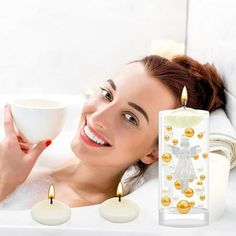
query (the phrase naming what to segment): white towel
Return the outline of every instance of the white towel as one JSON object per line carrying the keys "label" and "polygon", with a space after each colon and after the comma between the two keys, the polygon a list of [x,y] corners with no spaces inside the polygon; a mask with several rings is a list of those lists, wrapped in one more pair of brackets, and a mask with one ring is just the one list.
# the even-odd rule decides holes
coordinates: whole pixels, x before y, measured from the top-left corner
{"label": "white towel", "polygon": [[218,109],[210,113],[209,132],[209,151],[212,152],[220,154],[226,157],[230,162],[230,167],[231,169],[235,167],[236,165],[236,132],[225,112],[223,109]]}

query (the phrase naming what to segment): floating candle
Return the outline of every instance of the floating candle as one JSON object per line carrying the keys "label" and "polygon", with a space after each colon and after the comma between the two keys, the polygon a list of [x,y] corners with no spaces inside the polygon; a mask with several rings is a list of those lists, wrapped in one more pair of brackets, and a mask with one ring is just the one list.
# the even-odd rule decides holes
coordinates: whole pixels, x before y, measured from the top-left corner
{"label": "floating candle", "polygon": [[119,183],[117,191],[117,197],[112,198],[105,201],[101,204],[100,209],[100,214],[107,220],[116,223],[123,223],[128,222],[133,220],[138,216],[139,212],[139,208],[137,204],[130,200],[126,198],[122,198],[123,194],[123,188],[121,183]]}
{"label": "floating candle", "polygon": [[48,196],[48,200],[44,200],[40,202],[39,202],[32,207],[31,212],[32,218],[36,221],[42,224],[49,225],[57,225],[62,224],[69,220],[71,216],[71,209],[65,204],[56,200],[54,200],[55,196],[54,186],[52,184],[49,189]]}

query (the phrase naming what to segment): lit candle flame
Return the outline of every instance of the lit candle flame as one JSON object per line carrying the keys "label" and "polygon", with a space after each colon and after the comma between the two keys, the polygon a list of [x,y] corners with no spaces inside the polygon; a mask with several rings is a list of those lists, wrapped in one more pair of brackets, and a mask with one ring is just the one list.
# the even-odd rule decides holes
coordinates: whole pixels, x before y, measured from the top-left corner
{"label": "lit candle flame", "polygon": [[182,91],[181,98],[181,102],[184,107],[186,106],[188,98],[188,95],[187,90],[185,85]]}
{"label": "lit candle flame", "polygon": [[120,182],[117,189],[117,196],[119,197],[119,201],[121,201],[121,197],[123,196],[123,191],[124,193],[123,188],[123,186],[121,182]]}
{"label": "lit candle flame", "polygon": [[53,200],[55,197],[55,193],[54,186],[52,183],[49,188],[48,195],[49,200],[50,198],[50,204],[53,204]]}

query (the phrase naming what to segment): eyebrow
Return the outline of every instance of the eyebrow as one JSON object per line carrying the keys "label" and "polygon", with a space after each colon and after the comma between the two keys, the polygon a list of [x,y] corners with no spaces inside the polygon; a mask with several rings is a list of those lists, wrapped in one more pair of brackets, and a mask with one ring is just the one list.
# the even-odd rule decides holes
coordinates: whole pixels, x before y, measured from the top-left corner
{"label": "eyebrow", "polygon": [[116,86],[113,80],[109,79],[108,78],[107,82],[110,83],[110,84],[114,91],[115,90],[116,92]]}
{"label": "eyebrow", "polygon": [[[128,102],[128,106],[129,105],[138,111],[143,114],[143,115],[146,119],[149,124],[149,118],[147,114],[143,108],[142,108],[138,105],[132,102]],[[107,82],[110,83],[111,87],[116,91],[116,86],[113,80],[109,79],[108,78]]]}
{"label": "eyebrow", "polygon": [[132,102],[128,102],[128,106],[129,105],[138,111],[143,114],[149,124],[149,118],[147,114],[144,110],[143,108],[142,108],[138,105]]}

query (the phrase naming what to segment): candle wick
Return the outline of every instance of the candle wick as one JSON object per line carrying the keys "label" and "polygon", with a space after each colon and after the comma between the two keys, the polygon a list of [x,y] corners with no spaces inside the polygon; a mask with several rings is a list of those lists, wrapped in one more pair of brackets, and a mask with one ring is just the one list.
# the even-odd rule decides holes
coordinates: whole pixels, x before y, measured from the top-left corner
{"label": "candle wick", "polygon": [[54,198],[50,197],[50,204],[53,204],[53,199]]}
{"label": "candle wick", "polygon": [[182,105],[185,109],[186,108],[187,102],[186,98],[185,100],[184,98],[182,101]]}
{"label": "candle wick", "polygon": [[121,201],[121,195],[118,195],[119,201],[120,203]]}

